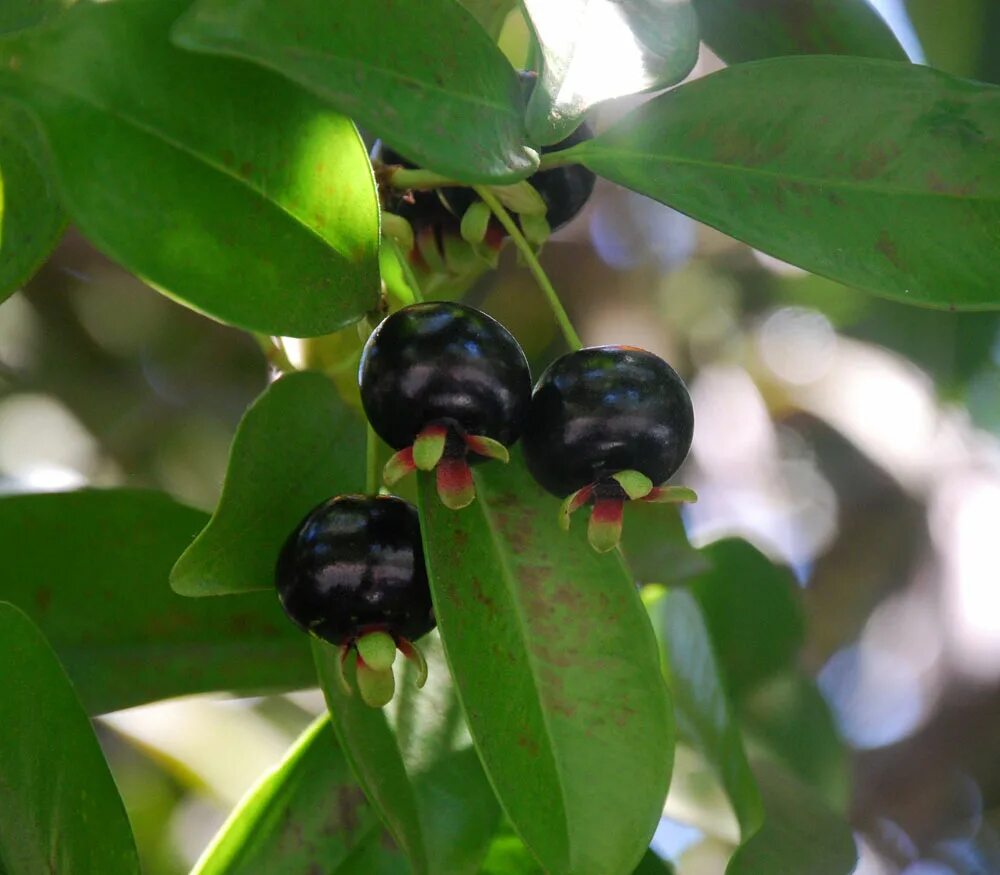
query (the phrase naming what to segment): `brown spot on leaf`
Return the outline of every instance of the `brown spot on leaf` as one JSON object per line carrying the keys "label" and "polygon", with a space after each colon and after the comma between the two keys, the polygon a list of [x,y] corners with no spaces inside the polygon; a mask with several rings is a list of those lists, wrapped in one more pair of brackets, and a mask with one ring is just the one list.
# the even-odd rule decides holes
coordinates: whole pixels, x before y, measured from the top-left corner
{"label": "brown spot on leaf", "polygon": [[881,254],[895,267],[900,270],[904,269],[901,263],[897,248],[894,242],[891,238],[886,230],[882,230],[880,233],[875,245],[876,250]]}
{"label": "brown spot on leaf", "polygon": [[48,587],[41,587],[36,591],[34,599],[39,612],[44,614],[49,609],[52,597],[52,590]]}

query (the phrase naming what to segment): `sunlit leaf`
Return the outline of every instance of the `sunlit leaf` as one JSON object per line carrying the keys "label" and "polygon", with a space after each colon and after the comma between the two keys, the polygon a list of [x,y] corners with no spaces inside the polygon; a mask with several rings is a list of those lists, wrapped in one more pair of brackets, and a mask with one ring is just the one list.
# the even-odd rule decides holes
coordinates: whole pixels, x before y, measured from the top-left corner
{"label": "sunlit leaf", "polygon": [[221,500],[210,522],[178,560],[170,576],[171,587],[184,596],[207,596],[258,590],[273,590],[275,565],[284,541],[304,516],[318,503],[335,495],[362,492],[365,480],[364,429],[329,379],[317,373],[304,372],[287,375],[270,386],[248,410],[236,432]]}
{"label": "sunlit leaf", "polygon": [[498,38],[509,13],[517,6],[516,0],[459,0],[462,6],[472,14],[480,24],[484,31],[494,40]]}
{"label": "sunlit leaf", "polygon": [[500,51],[469,12],[453,0],[422,0],[418,3],[398,3],[393,0],[340,0],[335,5],[321,0],[284,0],[280,4],[258,0],[199,0],[173,31],[177,42],[184,47],[248,59],[277,70],[320,96],[418,165],[470,182],[509,182],[530,174],[538,157],[525,146],[522,101],[516,75]]}
{"label": "sunlit leaf", "polygon": [[667,204],[779,258],[833,279],[908,303],[960,309],[1000,308],[1000,260],[994,257],[1000,220],[1000,163],[996,159],[1000,130],[1000,88],[965,81],[916,65],[853,58],[795,56],[737,66],[684,85],[645,104],[598,137],[573,150],[594,172]]}
{"label": "sunlit leaf", "polygon": [[7,875],[39,875],[43,873],[78,875],[139,873],[138,858],[126,813],[91,726],[62,667],[38,628],[19,609],[0,601],[0,689],[4,713],[0,723],[0,863]]}
{"label": "sunlit leaf", "polygon": [[698,33],[696,16],[688,0],[641,0],[625,3],[614,0],[567,0],[558,4],[547,0],[525,0],[524,5],[544,57],[540,80],[531,97],[526,120],[530,136],[544,145],[560,141],[575,129],[587,109],[602,101],[633,93],[666,87],[682,80],[692,69],[698,57]]}
{"label": "sunlit leaf", "polygon": [[167,581],[172,563],[208,519],[205,514],[178,504],[158,493],[129,490],[88,490],[76,492],[10,496],[0,499],[0,551],[5,558],[0,575],[0,599],[18,605],[40,626],[56,650],[88,712],[101,713],[174,696],[218,690],[254,691],[307,686],[314,680],[308,645],[299,631],[286,620],[273,594],[254,594],[226,600],[189,600],[172,593]]}
{"label": "sunlit leaf", "polygon": [[671,771],[673,734],[667,690],[659,671],[655,642],[632,579],[616,554],[597,555],[587,544],[584,525],[564,534],[557,523],[559,502],[539,489],[526,471],[518,451],[508,466],[490,462],[476,472],[478,500],[458,513],[443,507],[429,478],[421,477],[420,502],[423,533],[437,619],[448,658],[480,756],[513,827],[547,870],[585,875],[627,871],[638,863],[657,825]]}
{"label": "sunlit leaf", "polygon": [[301,336],[322,334],[357,320],[377,302],[378,211],[374,183],[363,145],[352,123],[282,78],[245,64],[187,53],[169,45],[168,28],[187,6],[186,0],[147,0],[143,2],[81,3],[44,26],[0,40],[0,87],[26,102],[41,121],[53,154],[56,174],[70,218],[98,248],[165,293],[222,321],[268,333]]}

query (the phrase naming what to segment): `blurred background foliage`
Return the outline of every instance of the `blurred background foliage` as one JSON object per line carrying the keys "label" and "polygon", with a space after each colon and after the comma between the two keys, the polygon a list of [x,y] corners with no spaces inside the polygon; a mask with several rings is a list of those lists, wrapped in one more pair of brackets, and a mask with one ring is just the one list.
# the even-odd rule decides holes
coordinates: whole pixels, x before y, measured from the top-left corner
{"label": "blurred background foliage", "polygon": [[[601,183],[586,212],[549,243],[542,258],[586,343],[638,344],[666,357],[688,381],[696,408],[695,448],[679,480],[697,488],[701,499],[684,517],[689,536],[698,547],[736,533],[793,571],[807,610],[800,669],[816,679],[829,710],[809,700],[816,689],[794,676],[775,677],[740,705],[750,744],[774,738],[849,813],[862,849],[862,875],[967,875],[1000,872],[1000,596],[996,536],[1000,510],[1000,326],[994,314],[953,314],[892,304],[781,264],[641,196]],[[230,439],[245,408],[267,383],[269,367],[253,337],[196,315],[158,295],[102,257],[71,229],[51,259],[23,291],[0,306],[0,489],[9,492],[119,485],[155,487],[199,508],[212,509],[219,495]],[[319,693],[309,692],[250,700],[197,699],[162,703],[102,717],[100,734],[128,805],[148,875],[185,873],[243,792],[323,707]],[[915,59],[954,73],[1000,84],[1000,5],[994,0],[885,0],[877,4]],[[706,780],[704,767],[681,747],[668,813],[654,845],[686,875],[721,873],[735,837],[735,821]],[[505,251],[500,271],[484,276],[467,296],[513,329],[538,370],[559,347],[554,324],[529,275]],[[343,392],[351,395],[357,335],[351,328],[333,346]],[[511,18],[500,41],[516,64],[527,50],[523,23]],[[847,744],[847,757],[829,743],[828,712]],[[595,119],[598,129],[629,108],[618,104]],[[704,48],[695,77],[720,66]],[[766,641],[768,614],[762,611],[760,637]]]}

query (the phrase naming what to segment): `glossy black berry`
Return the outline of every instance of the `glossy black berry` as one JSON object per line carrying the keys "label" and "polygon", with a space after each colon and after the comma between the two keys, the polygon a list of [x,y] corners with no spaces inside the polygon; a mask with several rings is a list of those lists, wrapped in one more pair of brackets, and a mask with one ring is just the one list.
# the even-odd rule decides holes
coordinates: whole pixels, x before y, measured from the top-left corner
{"label": "glossy black berry", "polygon": [[584,349],[564,355],[549,366],[535,386],[523,439],[523,448],[528,468],[538,483],[553,494],[563,498],[589,485],[600,484],[598,491],[619,488],[606,480],[622,471],[639,471],[656,486],[663,483],[678,469],[689,451],[693,433],[693,409],[688,391],[675,371],[657,355],[636,348],[608,346]]}
{"label": "glossy black berry", "polygon": [[359,371],[361,398],[368,420],[381,438],[396,450],[411,445],[427,425],[444,420],[458,425],[466,434],[487,437],[508,447],[519,437],[530,399],[531,389],[529,367],[519,344],[501,324],[481,311],[456,303],[432,302],[411,305],[387,317],[372,334],[363,349]]}
{"label": "glossy black berry", "polygon": [[349,495],[329,499],[312,510],[289,536],[281,552],[276,569],[276,586],[281,603],[289,617],[302,628],[336,645],[351,645],[361,636],[374,631],[387,632],[397,643],[414,641],[435,627],[417,512],[413,506],[397,497]]}

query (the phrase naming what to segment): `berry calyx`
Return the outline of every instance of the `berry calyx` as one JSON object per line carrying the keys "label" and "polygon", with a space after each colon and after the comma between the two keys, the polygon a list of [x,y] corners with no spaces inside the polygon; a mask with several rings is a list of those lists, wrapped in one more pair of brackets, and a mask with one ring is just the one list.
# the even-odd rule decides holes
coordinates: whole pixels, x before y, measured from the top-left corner
{"label": "berry calyx", "polygon": [[528,469],[536,481],[549,492],[563,499],[559,522],[568,529],[571,514],[585,505],[593,506],[587,535],[593,547],[601,553],[615,548],[620,539],[625,501],[660,502],[696,501],[697,495],[686,487],[661,485],[678,470],[689,450],[693,434],[693,410],[687,389],[675,371],[662,359],[646,351],[630,347],[608,346],[583,349],[560,357],[543,373],[534,390],[522,444]]}
{"label": "berry calyx", "polygon": [[438,493],[445,505],[456,510],[474,501],[475,490],[469,465],[489,459],[508,461],[507,448],[519,438],[531,396],[530,372],[521,346],[500,323],[478,310],[457,303],[429,302],[409,306],[387,317],[371,335],[362,352],[358,375],[362,404],[373,430],[396,452],[384,469],[384,480],[389,487],[414,470],[435,471]]}
{"label": "berry calyx", "polygon": [[376,708],[391,700],[395,686],[393,667],[397,649],[418,666],[418,688],[426,678],[426,664],[413,642],[434,628],[435,623],[416,508],[395,496],[342,495],[324,502],[308,513],[284,543],[276,568],[276,589],[285,612],[302,630],[340,647],[340,684],[346,692],[352,691],[343,670],[350,653],[356,653],[356,680],[363,701]]}

